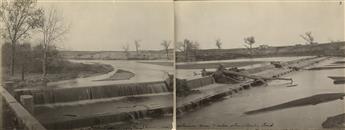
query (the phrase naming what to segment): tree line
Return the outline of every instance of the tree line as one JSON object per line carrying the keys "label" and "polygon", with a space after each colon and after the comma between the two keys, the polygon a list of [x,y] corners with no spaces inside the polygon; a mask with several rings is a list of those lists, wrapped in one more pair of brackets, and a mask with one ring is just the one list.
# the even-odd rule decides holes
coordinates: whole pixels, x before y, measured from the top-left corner
{"label": "tree line", "polygon": [[[63,22],[56,9],[52,8],[45,10],[37,6],[37,0],[15,0],[13,1],[5,1],[1,2],[0,8],[1,32],[1,36],[4,40],[6,44],[3,44],[3,56],[10,57],[6,59],[10,61],[9,68],[10,66],[10,74],[12,77],[15,73],[16,68],[16,64],[21,64],[21,66],[25,66],[25,62],[32,60],[37,61],[37,63],[41,63],[41,67],[42,77],[45,78],[47,74],[48,64],[51,60],[50,58],[54,56],[54,53],[57,53],[56,45],[55,45],[58,41],[62,40],[64,35],[68,32],[69,27]],[[33,37],[33,35],[38,35],[40,40],[39,45],[32,47],[29,42],[23,43]],[[24,69],[26,67],[22,67],[22,74]],[[15,63],[19,61],[23,63]],[[18,57],[21,60],[17,60]]]}
{"label": "tree line", "polygon": [[[185,38],[183,42],[177,42],[176,45],[176,51],[183,53],[186,60],[188,60],[188,57],[192,54],[196,55],[196,53],[200,46],[198,42],[197,41],[193,41]],[[256,42],[255,37],[253,36],[247,36],[249,37],[244,37],[244,46],[248,51],[250,56],[252,57],[254,54],[254,45]],[[319,43],[315,42],[314,38],[311,34],[311,32],[307,32],[304,34],[299,36],[308,44],[313,45],[313,44],[317,44]],[[222,49],[223,43],[220,38],[219,40],[219,38],[215,40],[215,45],[217,49]],[[267,45],[263,44],[259,46],[259,48],[264,49],[270,47]]]}

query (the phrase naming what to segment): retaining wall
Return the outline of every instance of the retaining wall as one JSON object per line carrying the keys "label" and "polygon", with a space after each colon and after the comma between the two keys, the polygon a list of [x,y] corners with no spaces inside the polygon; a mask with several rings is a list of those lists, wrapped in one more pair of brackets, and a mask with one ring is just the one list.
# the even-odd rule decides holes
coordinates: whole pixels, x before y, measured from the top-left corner
{"label": "retaining wall", "polygon": [[194,88],[198,88],[201,87],[215,83],[214,78],[212,76],[208,76],[206,77],[198,78],[187,80],[186,84],[187,86],[188,87],[192,89]]}
{"label": "retaining wall", "polygon": [[[11,120],[14,121],[14,127],[20,127],[17,129],[34,130],[46,130],[46,128],[33,116],[15,99],[12,95],[8,93],[9,92],[1,87],[3,86],[0,86],[1,98],[2,96],[3,101],[6,101],[1,105],[5,105],[8,106],[12,113],[13,112],[15,116],[16,117],[5,117],[4,119],[7,121]],[[7,112],[6,114],[8,114]]]}

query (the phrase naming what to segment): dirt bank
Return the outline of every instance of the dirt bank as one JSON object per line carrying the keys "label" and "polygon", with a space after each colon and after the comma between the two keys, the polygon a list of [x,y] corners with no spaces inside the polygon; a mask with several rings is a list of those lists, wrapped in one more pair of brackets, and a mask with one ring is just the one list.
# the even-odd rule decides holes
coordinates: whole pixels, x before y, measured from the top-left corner
{"label": "dirt bank", "polygon": [[[92,64],[77,63],[71,62],[65,62],[58,66],[54,66],[54,71],[48,71],[48,73],[46,77],[48,82],[52,82],[57,81],[66,80],[84,77],[88,77],[98,75],[104,74],[110,72],[114,70],[114,68],[110,65],[96,63]],[[3,81],[14,81],[17,87],[32,87],[36,86],[44,84],[43,83],[42,78],[42,74],[40,73],[33,73],[27,72],[23,81],[21,78],[21,73],[17,73],[16,72],[14,76],[9,76],[7,73],[3,74]]]}
{"label": "dirt bank", "polygon": [[322,123],[322,127],[325,128],[345,128],[345,113],[337,115],[336,116],[328,117],[327,120],[326,120]]}
{"label": "dirt bank", "polygon": [[131,72],[126,70],[118,69],[113,75],[105,79],[104,79],[98,81],[108,81],[123,80],[127,80],[135,76],[135,74]]}

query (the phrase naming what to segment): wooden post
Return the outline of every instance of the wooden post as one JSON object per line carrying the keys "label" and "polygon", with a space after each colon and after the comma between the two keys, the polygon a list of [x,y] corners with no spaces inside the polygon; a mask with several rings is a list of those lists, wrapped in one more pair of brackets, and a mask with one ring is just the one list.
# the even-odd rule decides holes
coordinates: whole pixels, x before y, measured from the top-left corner
{"label": "wooden post", "polygon": [[31,95],[21,95],[20,97],[20,101],[24,108],[29,112],[33,114],[34,112],[34,103],[33,96]]}

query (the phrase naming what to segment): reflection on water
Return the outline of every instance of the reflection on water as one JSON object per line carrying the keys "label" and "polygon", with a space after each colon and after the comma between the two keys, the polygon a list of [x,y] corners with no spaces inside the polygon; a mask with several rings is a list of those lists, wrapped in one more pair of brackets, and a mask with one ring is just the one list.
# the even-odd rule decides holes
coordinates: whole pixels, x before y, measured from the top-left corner
{"label": "reflection on water", "polygon": [[[327,77],[330,76],[344,75],[344,69],[333,69],[329,70],[303,71],[286,75],[286,77],[291,77],[298,86],[294,87],[288,87],[284,86],[285,82],[283,81],[274,81],[270,83],[268,87],[258,87],[243,91],[241,93],[226,97],[226,99],[201,108],[193,112],[188,113],[177,119],[178,126],[182,124],[187,124],[197,126],[203,125],[214,126],[225,124],[236,124],[240,127],[249,124],[253,125],[256,124],[261,124],[268,123],[273,125],[269,127],[278,128],[322,128],[321,124],[325,121],[328,117],[344,113],[344,100],[334,100],[316,105],[308,105],[286,109],[282,109],[275,111],[271,111],[259,114],[249,115],[243,114],[246,112],[280,104],[298,99],[300,99],[323,93],[344,93],[344,84],[333,84],[333,81]],[[325,65],[333,62],[330,61],[326,61]]]}

